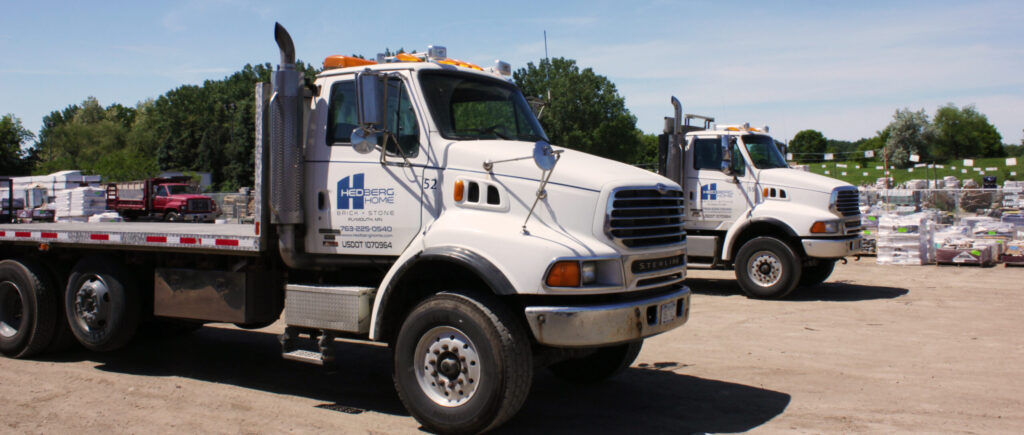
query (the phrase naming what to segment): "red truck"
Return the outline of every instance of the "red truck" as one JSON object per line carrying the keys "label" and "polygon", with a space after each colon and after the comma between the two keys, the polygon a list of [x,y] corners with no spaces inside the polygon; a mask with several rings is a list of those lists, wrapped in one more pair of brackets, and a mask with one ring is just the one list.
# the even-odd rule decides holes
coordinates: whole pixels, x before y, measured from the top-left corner
{"label": "red truck", "polygon": [[139,181],[108,184],[106,190],[106,201],[108,210],[116,210],[124,219],[133,220],[141,218],[156,219],[168,221],[213,222],[216,214],[216,205],[212,198],[198,194],[189,177],[167,177],[165,178],[152,178]]}

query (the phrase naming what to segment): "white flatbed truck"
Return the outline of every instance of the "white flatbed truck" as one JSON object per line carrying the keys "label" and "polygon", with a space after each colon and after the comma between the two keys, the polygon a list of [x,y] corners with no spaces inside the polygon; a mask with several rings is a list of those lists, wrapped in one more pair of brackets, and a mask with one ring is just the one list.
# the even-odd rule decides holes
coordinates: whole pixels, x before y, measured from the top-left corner
{"label": "white flatbed truck", "polygon": [[565,380],[599,382],[631,364],[645,338],[682,326],[689,317],[690,291],[684,285],[686,248],[681,187],[664,178],[630,166],[550,145],[520,91],[508,79],[510,68],[502,62],[492,71],[448,58],[443,47],[378,62],[333,55],[313,83],[304,83],[296,70],[294,46],[280,25],[274,29],[282,60],[271,83],[256,87],[255,215],[253,224],[102,223],[0,224],[0,352],[19,359],[54,350],[72,340],[93,351],[111,351],[129,343],[141,323],[171,319],[195,324],[226,321],[249,329],[269,325],[284,315],[283,357],[316,364],[345,364],[331,346],[336,338],[389,344],[393,352],[393,375],[397,391],[408,411],[430,431],[457,433],[485,432],[516,414],[528,394],[535,367],[546,367]]}

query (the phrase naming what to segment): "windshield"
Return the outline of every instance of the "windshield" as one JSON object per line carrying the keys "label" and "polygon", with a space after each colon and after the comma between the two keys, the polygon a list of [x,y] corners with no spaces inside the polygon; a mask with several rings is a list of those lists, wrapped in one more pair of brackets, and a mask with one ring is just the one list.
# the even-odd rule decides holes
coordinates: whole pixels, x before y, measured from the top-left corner
{"label": "windshield", "polygon": [[420,74],[420,80],[426,100],[434,121],[443,137],[450,139],[468,140],[497,139],[528,141],[548,140],[540,125],[522,94],[514,85],[495,80],[461,74],[454,74],[442,72],[425,71]]}
{"label": "windshield", "polygon": [[168,195],[188,194],[192,193],[189,185],[165,185],[168,191]]}
{"label": "windshield", "polygon": [[745,146],[754,166],[759,169],[784,168],[788,166],[775,144],[773,139],[769,136],[763,135],[743,135],[742,139]]}

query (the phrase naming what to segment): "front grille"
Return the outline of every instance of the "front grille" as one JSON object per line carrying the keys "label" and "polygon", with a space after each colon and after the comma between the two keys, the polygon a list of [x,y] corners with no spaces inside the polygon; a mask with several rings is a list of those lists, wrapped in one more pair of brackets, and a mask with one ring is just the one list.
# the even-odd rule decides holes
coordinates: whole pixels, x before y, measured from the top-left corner
{"label": "front grille", "polygon": [[210,211],[211,209],[210,201],[205,199],[189,199],[188,202],[188,211],[205,212]]}
{"label": "front grille", "polygon": [[613,193],[608,209],[606,228],[607,235],[619,245],[629,248],[640,248],[675,244],[685,240],[684,220],[685,214],[683,193],[678,190],[665,190],[637,188],[618,189]]}
{"label": "front grille", "polygon": [[845,188],[836,191],[837,196],[835,206],[836,211],[840,213],[844,217],[860,216],[859,201],[859,194],[857,188]]}

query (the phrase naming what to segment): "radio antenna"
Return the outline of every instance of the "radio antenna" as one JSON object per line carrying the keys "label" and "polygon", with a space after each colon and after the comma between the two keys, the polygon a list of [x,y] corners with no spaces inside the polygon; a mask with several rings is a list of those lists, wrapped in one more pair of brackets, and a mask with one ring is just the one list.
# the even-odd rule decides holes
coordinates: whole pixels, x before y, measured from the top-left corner
{"label": "radio antenna", "polygon": [[544,39],[545,55],[545,59],[548,63],[547,67],[545,70],[546,77],[545,78],[548,86],[547,93],[547,99],[549,104],[551,100],[550,79],[549,72],[552,67],[548,53],[548,47],[546,33],[546,29],[543,32]]}

